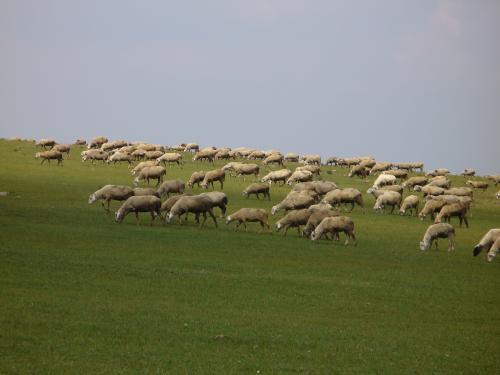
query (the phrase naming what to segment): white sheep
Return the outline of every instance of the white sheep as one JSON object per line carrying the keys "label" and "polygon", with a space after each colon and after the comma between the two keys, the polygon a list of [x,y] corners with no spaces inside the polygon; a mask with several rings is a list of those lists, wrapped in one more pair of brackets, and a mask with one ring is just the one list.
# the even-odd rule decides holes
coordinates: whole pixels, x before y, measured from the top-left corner
{"label": "white sheep", "polygon": [[259,222],[261,226],[261,232],[265,227],[270,232],[270,227],[268,223],[268,216],[267,212],[263,209],[251,208],[242,208],[237,211],[227,216],[226,221],[226,225],[229,225],[232,221],[237,221],[238,223],[236,226],[235,231],[237,231],[240,225],[243,224],[246,232],[247,229],[246,222]]}
{"label": "white sheep", "polygon": [[345,245],[349,245],[349,239],[352,239],[354,245],[358,245],[357,244],[354,231],[354,223],[352,219],[348,217],[344,216],[335,216],[331,217],[325,217],[321,222],[314,230],[311,234],[310,238],[314,241],[317,240],[322,236],[327,233],[331,233],[335,238],[340,232],[344,232],[346,234],[346,238]]}
{"label": "white sheep", "polygon": [[455,231],[452,225],[445,223],[439,223],[437,224],[433,224],[428,227],[425,233],[422,241],[420,241],[420,250],[424,251],[428,250],[432,245],[433,242],[435,242],[436,250],[438,249],[438,238],[448,238],[449,242],[448,251],[454,250],[454,241]]}
{"label": "white sheep", "polygon": [[483,236],[478,244],[474,247],[473,251],[473,255],[476,256],[484,249],[489,249],[495,241],[499,238],[500,238],[500,228],[494,228],[496,229],[491,229]]}

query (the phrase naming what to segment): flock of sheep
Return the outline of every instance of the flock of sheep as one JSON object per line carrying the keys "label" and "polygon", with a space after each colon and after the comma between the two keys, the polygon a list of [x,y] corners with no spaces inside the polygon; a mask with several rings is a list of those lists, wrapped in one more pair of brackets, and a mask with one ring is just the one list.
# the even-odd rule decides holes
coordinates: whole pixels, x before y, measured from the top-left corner
{"label": "flock of sheep", "polygon": [[[195,184],[205,189],[219,187],[223,190],[226,176],[258,178],[263,166],[275,165],[281,168],[268,173],[257,182],[251,184],[241,193],[248,198],[250,194],[270,200],[269,190],[272,184],[288,185],[292,190],[283,200],[271,208],[271,215],[283,210],[287,214],[276,223],[276,231],[283,230],[285,236],[289,228],[297,228],[298,233],[314,241],[324,237],[338,240],[341,231],[346,235],[346,245],[350,242],[356,245],[355,228],[353,219],[339,214],[340,205],[350,205],[351,212],[357,204],[364,212],[363,194],[355,188],[340,188],[333,182],[319,180],[321,171],[321,156],[314,155],[283,154],[276,150],[262,151],[244,147],[234,149],[210,147],[201,149],[194,143],[168,147],[140,142],[131,144],[124,141],[109,142],[106,137],[97,137],[92,140],[81,154],[82,161],[116,163],[125,162],[130,165],[134,162],[139,162],[132,170],[134,188],[121,185],[106,185],[89,196],[88,204],[100,201],[107,211],[112,200],[125,201],[116,213],[116,221],[120,223],[128,213],[134,212],[137,220],[139,212],[151,212],[151,226],[157,216],[170,223],[178,218],[180,225],[190,212],[195,215],[196,223],[203,215],[202,227],[209,215],[217,228],[217,221],[213,209],[219,207],[224,218],[228,200],[225,193],[216,190],[196,195],[184,193],[186,186],[192,188]],[[461,187],[451,187],[451,182],[447,177],[450,171],[443,168],[433,170],[423,175],[409,177],[410,173],[416,171],[423,172],[423,163],[395,163],[379,162],[370,157],[348,158],[329,157],[325,164],[351,168],[347,176],[365,178],[370,175],[379,175],[367,192],[376,198],[373,210],[381,212],[397,209],[401,215],[417,215],[422,220],[428,216],[434,221],[427,229],[420,244],[420,250],[428,250],[440,238],[447,238],[449,242],[448,251],[454,250],[454,228],[449,222],[452,217],[458,217],[460,226],[464,223],[467,227],[475,190],[486,191],[491,183],[497,186],[500,181],[500,175],[485,177],[491,181],[470,179]],[[166,171],[166,164],[182,165],[185,152],[193,152],[192,160],[212,163],[216,160],[227,160],[222,168],[194,172],[186,183],[180,180],[163,181]],[[242,208],[226,217],[226,225],[236,221],[236,231],[242,223],[246,227],[246,222],[259,222],[262,228],[270,231],[266,209]],[[69,154],[71,146],[58,144],[53,139],[41,139],[36,144],[47,151],[37,152],[36,157],[44,161],[56,160],[62,165],[63,153]],[[500,229],[496,228],[487,232],[473,250],[473,255],[477,256],[483,249],[488,250],[487,259],[492,262],[500,248]],[[138,188],[139,183],[144,180],[149,184],[151,180],[157,181],[156,188]],[[303,164],[293,171],[284,167],[285,161]],[[475,177],[475,170],[467,169],[461,173],[465,178]],[[403,198],[404,189],[422,193],[423,201],[416,193]],[[76,140],[75,145],[86,145],[85,140]],[[500,190],[495,197],[500,198]]]}

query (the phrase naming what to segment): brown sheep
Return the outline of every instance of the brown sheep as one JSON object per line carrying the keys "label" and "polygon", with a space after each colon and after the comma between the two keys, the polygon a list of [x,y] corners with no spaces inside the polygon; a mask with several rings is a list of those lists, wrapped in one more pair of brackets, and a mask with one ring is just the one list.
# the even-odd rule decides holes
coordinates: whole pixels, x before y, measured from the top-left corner
{"label": "brown sheep", "polygon": [[61,165],[62,167],[63,159],[62,152],[51,150],[48,151],[38,152],[35,154],[35,158],[39,158],[42,160],[41,163],[42,165],[46,160],[50,165],[50,160],[57,160],[57,165]]}
{"label": "brown sheep", "polygon": [[254,183],[245,188],[245,189],[242,193],[243,196],[246,196],[247,200],[251,194],[255,194],[257,198],[258,200],[259,198],[259,194],[263,194],[265,199],[267,197],[269,201],[270,199],[270,195],[269,191],[271,186],[267,183]]}
{"label": "brown sheep", "polygon": [[236,221],[239,223],[236,226],[235,231],[237,231],[240,225],[243,224],[245,228],[245,232],[247,229],[246,222],[259,222],[261,226],[261,232],[265,227],[270,232],[270,227],[268,223],[268,216],[267,212],[263,209],[251,208],[241,208],[241,209],[227,216],[226,223],[228,226],[231,222]]}
{"label": "brown sheep", "polygon": [[191,188],[196,184],[200,187],[200,183],[204,180],[206,172],[204,171],[197,171],[193,172],[190,178],[187,183],[187,186]]}
{"label": "brown sheep", "polygon": [[213,170],[206,172],[205,176],[202,182],[201,183],[201,187],[205,189],[208,189],[208,185],[211,185],[213,190],[214,188],[214,183],[215,181],[219,181],[221,186],[221,189],[223,189],[223,185],[225,178],[225,172],[221,169],[215,169],[217,170]]}

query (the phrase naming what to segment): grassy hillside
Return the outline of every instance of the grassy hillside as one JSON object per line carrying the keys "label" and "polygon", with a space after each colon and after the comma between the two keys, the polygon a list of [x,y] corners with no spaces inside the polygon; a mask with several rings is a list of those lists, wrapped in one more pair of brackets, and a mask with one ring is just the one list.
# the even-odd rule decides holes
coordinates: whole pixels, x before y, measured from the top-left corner
{"label": "grassy hillside", "polygon": [[[10,192],[0,202],[0,374],[35,373],[68,373],[279,374],[283,373],[394,374],[495,374],[500,367],[500,295],[498,288],[500,260],[488,265],[483,256],[472,258],[471,249],[488,229],[500,226],[500,206],[493,200],[494,188],[477,194],[470,228],[457,228],[456,251],[448,254],[444,240],[438,251],[421,252],[417,245],[430,221],[396,215],[380,215],[372,212],[373,199],[365,194],[366,214],[357,208],[349,215],[355,219],[358,247],[344,247],[341,243],[326,241],[314,243],[291,230],[285,239],[280,233],[257,233],[261,226],[251,224],[248,232],[235,233],[220,220],[217,230],[211,221],[201,230],[190,220],[188,225],[149,225],[149,215],[144,214],[138,227],[132,214],[119,226],[98,204],[87,205],[88,195],[106,183],[131,184],[132,178],[126,165],[81,164],[77,147],[62,167],[42,165],[34,158],[35,146],[27,143],[0,141],[0,191]],[[228,214],[241,207],[262,207],[268,209],[285,196],[289,189],[272,187],[270,202],[240,196],[248,181],[228,179],[224,189],[229,198]],[[340,169],[324,176],[343,187],[357,187],[364,193],[372,181],[345,178],[346,170]],[[166,177],[186,180],[194,170],[213,169],[209,164],[187,162],[183,168],[169,167]],[[455,186],[463,185],[462,177],[451,177]]]}

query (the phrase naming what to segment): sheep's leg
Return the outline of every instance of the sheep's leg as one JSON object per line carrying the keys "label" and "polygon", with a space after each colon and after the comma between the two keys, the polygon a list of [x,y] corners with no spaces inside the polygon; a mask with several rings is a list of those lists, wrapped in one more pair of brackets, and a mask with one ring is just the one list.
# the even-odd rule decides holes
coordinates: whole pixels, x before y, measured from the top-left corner
{"label": "sheep's leg", "polygon": [[300,238],[301,235],[300,226],[295,227],[297,228],[297,231]]}
{"label": "sheep's leg", "polygon": [[203,214],[203,220],[200,226],[202,229],[206,221],[207,216],[206,218],[206,212],[201,213]]}
{"label": "sheep's leg", "polygon": [[151,221],[150,226],[152,226],[156,216],[154,211],[151,211],[150,213],[151,215],[151,219],[152,217]]}
{"label": "sheep's leg", "polygon": [[449,242],[448,251],[453,251],[454,249],[454,234],[452,233],[450,233],[449,237],[448,235]]}
{"label": "sheep's leg", "polygon": [[214,215],[212,210],[210,209],[208,212],[211,217],[213,219],[216,229],[218,226],[217,221],[215,215]]}
{"label": "sheep's leg", "polygon": [[[109,213],[110,209],[109,211],[110,205],[111,200],[109,198],[107,201],[107,206],[106,211],[108,211]],[[104,202],[102,202],[103,204],[103,208],[104,206]]]}
{"label": "sheep's leg", "polygon": [[347,231],[345,231],[346,238],[344,244],[344,246],[347,246],[349,243],[349,232]]}
{"label": "sheep's leg", "polygon": [[393,214],[395,206],[396,205],[392,205],[392,208],[390,214]]}
{"label": "sheep's leg", "polygon": [[288,229],[289,229],[289,225],[286,225],[283,235],[285,237],[286,237]]}
{"label": "sheep's leg", "polygon": [[467,219],[466,214],[464,214],[463,217],[463,219],[467,228],[469,228],[468,220]]}
{"label": "sheep's leg", "polygon": [[220,180],[221,188],[222,191],[223,189],[223,180]]}
{"label": "sheep's leg", "polygon": [[436,250],[438,250],[438,239],[437,238],[432,241],[434,241]]}
{"label": "sheep's leg", "polygon": [[354,246],[357,246],[357,243],[354,231],[354,229],[351,233],[351,237],[353,241]]}
{"label": "sheep's leg", "polygon": [[235,228],[235,232],[238,231],[239,228],[242,222],[243,221],[239,220]]}
{"label": "sheep's leg", "polygon": [[139,215],[138,211],[135,211],[136,221],[136,225],[139,225]]}

